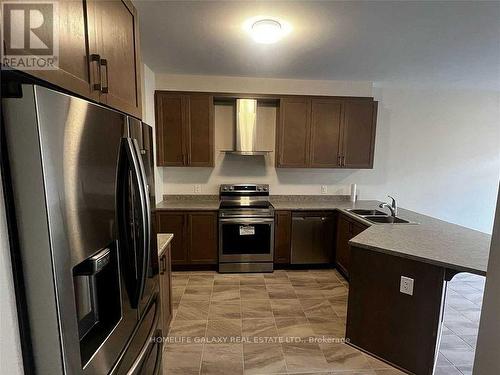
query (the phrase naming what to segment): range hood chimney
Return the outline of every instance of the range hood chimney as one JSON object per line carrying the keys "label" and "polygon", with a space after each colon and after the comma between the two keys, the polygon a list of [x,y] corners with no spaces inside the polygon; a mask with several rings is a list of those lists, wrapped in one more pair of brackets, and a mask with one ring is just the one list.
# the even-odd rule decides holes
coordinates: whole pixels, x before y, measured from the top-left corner
{"label": "range hood chimney", "polygon": [[228,150],[223,152],[228,153],[242,155],[264,155],[270,152],[269,150],[260,150],[257,144],[257,99],[237,99],[236,102],[235,140],[234,144],[235,146],[234,150]]}

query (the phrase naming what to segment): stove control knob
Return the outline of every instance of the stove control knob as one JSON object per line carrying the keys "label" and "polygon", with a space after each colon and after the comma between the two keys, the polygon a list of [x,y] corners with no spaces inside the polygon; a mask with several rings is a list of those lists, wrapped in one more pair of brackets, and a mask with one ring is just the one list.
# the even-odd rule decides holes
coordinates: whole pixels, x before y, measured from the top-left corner
{"label": "stove control knob", "polygon": [[228,189],[227,185],[226,187],[225,185],[223,188],[224,191],[227,191]]}
{"label": "stove control knob", "polygon": [[268,187],[264,187],[264,191],[268,191]]}
{"label": "stove control knob", "polygon": [[234,189],[234,187],[232,186],[229,188],[232,192]]}
{"label": "stove control knob", "polygon": [[258,186],[257,189],[258,191],[262,191],[262,187],[260,186]]}

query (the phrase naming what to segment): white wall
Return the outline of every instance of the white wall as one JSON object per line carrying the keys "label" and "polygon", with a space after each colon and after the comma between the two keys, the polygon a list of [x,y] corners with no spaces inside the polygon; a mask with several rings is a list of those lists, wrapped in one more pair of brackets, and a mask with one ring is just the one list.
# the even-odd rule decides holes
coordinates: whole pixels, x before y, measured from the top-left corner
{"label": "white wall", "polygon": [[23,374],[22,359],[18,326],[17,314],[12,273],[9,245],[3,193],[3,189],[0,182],[0,302],[0,356],[1,372],[7,374],[17,375]]}
{"label": "white wall", "polygon": [[[143,64],[141,73],[143,78],[142,83],[142,121],[155,128],[154,94],[156,84],[155,81],[155,74],[147,65]],[[163,181],[163,170],[160,168],[155,168],[155,197],[157,203],[161,201],[164,193],[162,179]],[[155,159],[155,167],[156,165],[156,141],[154,141],[153,144]],[[156,134],[153,131],[153,139],[156,140]]]}
{"label": "white wall", "polygon": [[[270,183],[272,194],[320,194],[320,185],[328,185],[328,194],[348,194],[350,183],[357,183],[361,199],[385,199],[387,193],[396,196],[401,206],[486,232],[491,232],[500,168],[500,93],[493,91],[420,87],[382,83],[323,81],[278,80],[226,77],[187,76],[156,74],[156,89],[209,91],[374,96],[379,103],[374,170],[274,169],[274,153],[264,158],[247,158],[221,154],[218,150],[230,148],[230,115],[225,107],[216,107],[215,117],[216,137],[215,168],[163,168],[164,193],[169,194],[194,194],[194,184],[201,184],[201,194],[216,194],[219,183],[245,182]],[[261,115],[271,130],[273,115]],[[274,143],[274,133],[269,131],[270,143]]]}
{"label": "white wall", "polygon": [[500,326],[497,319],[500,315],[500,218],[500,193],[497,203],[495,223],[493,231],[487,274],[485,290],[481,314],[481,318],[478,336],[477,347],[475,356],[474,375],[479,375],[500,374],[500,359],[498,355],[498,349],[500,346]]}
{"label": "white wall", "polygon": [[401,206],[449,221],[486,232],[491,233],[495,208],[500,170],[500,92],[471,89],[419,88],[378,83],[374,85],[374,96],[379,102],[379,112],[375,171],[383,173],[384,184],[371,191],[376,198],[387,192],[391,192],[399,199]]}

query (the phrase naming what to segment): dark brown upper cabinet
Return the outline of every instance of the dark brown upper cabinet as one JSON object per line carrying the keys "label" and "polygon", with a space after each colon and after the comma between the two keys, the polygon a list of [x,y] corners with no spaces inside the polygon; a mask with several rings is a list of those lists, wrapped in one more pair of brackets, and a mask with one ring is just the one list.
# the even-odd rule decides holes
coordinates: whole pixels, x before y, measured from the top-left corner
{"label": "dark brown upper cabinet", "polygon": [[277,152],[276,163],[278,167],[306,167],[309,163],[310,150],[309,146],[310,132],[310,121],[311,103],[309,98],[305,97],[283,98],[280,104],[279,118],[277,130],[276,145]]}
{"label": "dark brown upper cabinet", "polygon": [[57,69],[51,70],[28,71],[29,74],[77,95],[105,104],[115,109],[140,118],[142,114],[141,102],[140,59],[137,14],[131,2],[127,0],[100,1],[96,0],[58,0],[58,12],[59,60]]}
{"label": "dark brown upper cabinet", "polygon": [[187,165],[186,152],[186,140],[185,97],[181,94],[157,92],[155,94],[155,104],[157,155],[157,166],[182,166]]}
{"label": "dark brown upper cabinet", "polygon": [[357,99],[326,97],[286,97],[281,100],[280,105],[279,118],[277,124],[276,151],[276,167],[305,168],[373,168],[373,161],[377,103],[368,98]]}
{"label": "dark brown upper cabinet", "polygon": [[310,166],[314,168],[334,168],[340,166],[340,149],[342,109],[342,101],[327,99],[312,99],[311,110],[311,153]]}
{"label": "dark brown upper cabinet", "polygon": [[188,119],[187,117],[188,131],[187,143],[188,149],[188,165],[195,167],[210,167],[214,165],[214,141],[213,100],[212,96],[200,94],[201,95],[191,94],[186,100]]}
{"label": "dark brown upper cabinet", "polygon": [[369,101],[348,101],[344,103],[344,117],[342,153],[343,158],[342,162],[342,166],[346,168],[373,168],[373,163],[375,139],[377,108],[377,102]]}
{"label": "dark brown upper cabinet", "polygon": [[89,69],[89,64],[87,42],[87,37],[85,13],[85,1],[61,0],[58,3],[58,11],[59,15],[58,20],[59,54],[58,68],[54,70],[44,70],[28,71],[29,74],[72,92],[85,97],[95,100],[99,100],[99,93],[93,89]]}
{"label": "dark brown upper cabinet", "polygon": [[209,94],[187,93],[160,91],[155,91],[155,108],[157,139],[157,166],[173,166],[214,167],[214,141],[213,96]]}
{"label": "dark brown upper cabinet", "polygon": [[131,2],[118,0],[108,1],[87,0],[87,10],[89,37],[89,47],[91,70],[95,78],[93,87],[100,93],[100,102],[140,118],[142,114],[140,71],[140,60],[137,13]]}

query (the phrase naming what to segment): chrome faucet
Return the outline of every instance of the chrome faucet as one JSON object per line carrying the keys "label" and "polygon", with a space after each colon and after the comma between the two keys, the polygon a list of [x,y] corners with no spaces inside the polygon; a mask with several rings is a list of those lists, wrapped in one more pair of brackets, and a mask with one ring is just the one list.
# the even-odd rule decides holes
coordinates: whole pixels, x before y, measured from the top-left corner
{"label": "chrome faucet", "polygon": [[385,208],[386,207],[391,211],[391,215],[392,217],[396,217],[398,213],[398,209],[396,201],[392,196],[388,196],[392,201],[392,203],[391,204],[387,203],[382,203],[378,206],[381,208]]}

